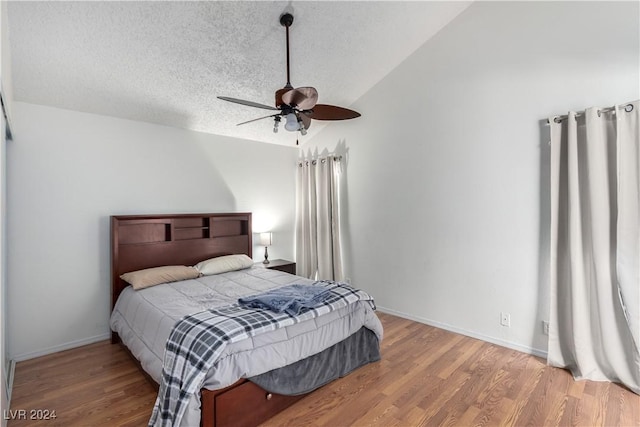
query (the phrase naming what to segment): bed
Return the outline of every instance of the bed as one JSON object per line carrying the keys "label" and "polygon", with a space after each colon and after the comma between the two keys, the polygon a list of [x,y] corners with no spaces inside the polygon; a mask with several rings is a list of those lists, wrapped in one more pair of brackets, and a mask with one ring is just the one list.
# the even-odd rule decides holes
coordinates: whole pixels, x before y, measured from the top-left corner
{"label": "bed", "polygon": [[[125,273],[155,267],[174,265],[192,266],[203,260],[228,255],[252,255],[251,213],[207,213],[201,214],[134,215],[111,217],[112,343],[121,342],[138,362],[149,378],[156,383],[161,382],[164,345],[176,321],[187,315],[232,303],[240,297],[291,284],[311,284],[310,280],[277,270],[267,269],[259,264],[243,269],[163,284],[135,291],[120,276]],[[200,392],[192,395],[180,426],[246,426],[259,424],[295,402],[318,387],[363,365],[379,359],[379,342],[382,336],[382,327],[370,304],[356,303],[335,310],[328,314],[227,345],[221,357],[208,371]]]}

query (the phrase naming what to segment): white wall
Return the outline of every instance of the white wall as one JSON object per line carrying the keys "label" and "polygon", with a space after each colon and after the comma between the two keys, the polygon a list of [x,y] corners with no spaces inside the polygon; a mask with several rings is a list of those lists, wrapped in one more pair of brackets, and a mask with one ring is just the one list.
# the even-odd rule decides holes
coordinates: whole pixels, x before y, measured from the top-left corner
{"label": "white wall", "polygon": [[[543,123],[547,116],[595,105],[607,106],[640,98],[639,2],[476,2],[351,107],[363,114],[360,119],[329,127],[303,146],[304,153],[326,150],[346,152],[347,201],[346,270],[355,285],[371,291],[381,309],[526,351],[545,354],[547,346],[540,322],[548,317],[548,129]],[[501,311],[511,314],[511,328],[499,324]]]}
{"label": "white wall", "polygon": [[[267,227],[274,231],[274,245],[270,249],[270,257],[293,259],[293,249],[296,148],[286,147],[216,136],[155,125],[16,102],[13,109],[14,139],[7,149],[8,177],[8,259],[9,341],[12,355],[19,360],[108,337],[109,302],[109,216],[115,214],[248,211],[254,212],[254,230]],[[254,245],[254,259],[262,260],[263,249]]]}

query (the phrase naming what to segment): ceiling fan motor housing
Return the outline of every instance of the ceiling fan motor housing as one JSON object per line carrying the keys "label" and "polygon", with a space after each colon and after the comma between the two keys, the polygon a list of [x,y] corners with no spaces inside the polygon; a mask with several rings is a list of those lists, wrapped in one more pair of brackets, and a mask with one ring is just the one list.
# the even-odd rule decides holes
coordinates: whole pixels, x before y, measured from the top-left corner
{"label": "ceiling fan motor housing", "polygon": [[275,93],[275,107],[280,109],[283,103],[282,99],[282,95],[287,92],[294,88],[290,85],[288,85],[281,89],[278,89]]}

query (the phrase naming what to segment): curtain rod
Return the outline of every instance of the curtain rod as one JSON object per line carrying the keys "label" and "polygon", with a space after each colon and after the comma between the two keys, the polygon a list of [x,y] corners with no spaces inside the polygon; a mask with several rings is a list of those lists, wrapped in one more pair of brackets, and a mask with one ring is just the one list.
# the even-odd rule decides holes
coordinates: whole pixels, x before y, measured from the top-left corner
{"label": "curtain rod", "polygon": [[330,156],[307,159],[299,159],[297,163],[300,167],[304,163],[309,164],[310,161],[313,165],[314,164],[319,160],[333,159],[335,161],[341,161],[342,159],[342,155],[337,156],[333,156],[329,155]]}
{"label": "curtain rod", "polygon": [[[612,106],[614,107],[609,107],[597,110],[598,115],[599,117],[602,113],[606,113],[616,111],[616,106]],[[555,123],[560,123],[564,120],[568,118],[568,115],[563,115],[557,116],[553,119]],[[624,108],[624,112],[629,112],[633,111],[634,106],[631,104],[627,104]],[[585,113],[584,109],[583,111],[577,112],[575,117],[583,116]],[[549,119],[547,119],[547,124],[550,124]]]}

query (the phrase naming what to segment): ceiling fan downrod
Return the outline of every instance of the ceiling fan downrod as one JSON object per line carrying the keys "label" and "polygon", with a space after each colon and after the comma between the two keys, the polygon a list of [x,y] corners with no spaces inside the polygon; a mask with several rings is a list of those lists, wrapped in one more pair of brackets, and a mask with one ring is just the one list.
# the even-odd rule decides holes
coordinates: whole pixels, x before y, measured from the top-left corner
{"label": "ceiling fan downrod", "polygon": [[290,82],[290,65],[289,42],[289,28],[292,24],[294,19],[292,14],[285,13],[280,16],[280,24],[286,28],[286,60],[287,76],[287,80],[285,88],[289,89],[293,88]]}

